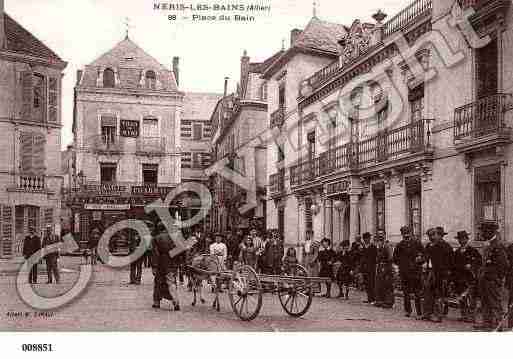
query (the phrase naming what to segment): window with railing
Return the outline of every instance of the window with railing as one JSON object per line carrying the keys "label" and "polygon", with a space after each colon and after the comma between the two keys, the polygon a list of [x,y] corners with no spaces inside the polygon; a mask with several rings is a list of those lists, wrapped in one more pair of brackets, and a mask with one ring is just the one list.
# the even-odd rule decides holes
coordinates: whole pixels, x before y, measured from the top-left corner
{"label": "window with railing", "polygon": [[101,183],[112,183],[116,182],[117,163],[100,163],[100,179]]}
{"label": "window with railing", "polygon": [[146,184],[156,185],[158,182],[158,164],[143,164],[142,167],[142,171],[143,183]]}
{"label": "window with railing", "polygon": [[424,85],[422,84],[415,88],[410,90],[408,95],[410,107],[410,121],[413,123],[421,120],[423,116],[424,104]]}
{"label": "window with railing", "polygon": [[476,209],[477,224],[487,221],[499,222],[499,211],[501,203],[501,170],[499,165],[492,165],[490,166],[476,168],[475,173],[475,187]]}
{"label": "window with railing", "polygon": [[145,87],[148,89],[156,90],[156,73],[152,70],[150,70],[145,73]]}

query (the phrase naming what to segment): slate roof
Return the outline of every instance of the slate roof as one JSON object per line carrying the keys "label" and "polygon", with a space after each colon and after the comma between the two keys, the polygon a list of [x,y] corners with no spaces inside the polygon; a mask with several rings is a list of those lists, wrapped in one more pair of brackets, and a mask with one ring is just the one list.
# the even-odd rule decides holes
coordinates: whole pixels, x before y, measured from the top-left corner
{"label": "slate roof", "polygon": [[55,53],[8,15],[4,13],[4,24],[6,39],[6,49],[17,53],[24,54],[36,57],[55,63],[64,63],[64,61]]}
{"label": "slate roof", "polygon": [[120,88],[130,89],[134,89],[138,88],[142,70],[152,70],[156,72],[158,79],[162,85],[162,90],[171,91],[177,91],[178,87],[173,72],[160,63],[141,48],[129,38],[125,38],[110,50],[102,55],[86,67],[82,77],[81,86],[86,87],[96,87],[96,82],[98,69],[107,68],[115,68],[119,70]]}
{"label": "slate roof", "polygon": [[263,62],[257,63],[250,63],[250,72],[255,73],[262,73],[271,65],[281,56],[286,52],[284,50],[280,50],[275,54],[267,59]]}
{"label": "slate roof", "polygon": [[345,25],[324,21],[314,16],[289,49],[283,53],[270,65],[264,71],[263,76],[267,77],[271,75],[288,61],[296,52],[304,52],[315,53],[326,56],[336,58],[339,54],[338,40],[346,36],[349,30]]}

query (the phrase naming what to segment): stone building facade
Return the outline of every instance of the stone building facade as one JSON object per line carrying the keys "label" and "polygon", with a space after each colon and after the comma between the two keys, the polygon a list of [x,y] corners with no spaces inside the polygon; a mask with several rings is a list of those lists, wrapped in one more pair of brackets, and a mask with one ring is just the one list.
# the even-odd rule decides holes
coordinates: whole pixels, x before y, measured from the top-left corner
{"label": "stone building facade", "polygon": [[61,95],[63,71],[67,64],[50,49],[24,28],[4,11],[4,1],[0,0],[0,185],[0,259],[10,259],[20,257],[24,238],[32,228],[40,234],[46,226],[51,225],[54,231],[59,231],[61,200],[61,188],[63,179],[61,173]]}
{"label": "stone building facade", "polygon": [[[355,20],[345,36],[339,38],[339,58],[298,82],[297,118],[298,160],[284,169],[286,185],[271,198],[268,214],[268,222],[277,221],[280,198],[291,198],[298,203],[294,214],[286,217],[286,241],[290,244],[302,242],[307,231],[313,231],[316,240],[326,237],[336,242],[346,239],[353,240],[360,233],[384,231],[393,243],[400,239],[400,226],[409,225],[417,236],[423,240],[426,229],[435,226],[444,226],[451,241],[457,231],[466,230],[479,240],[479,226],[486,221],[497,221],[504,238],[510,238],[512,229],[513,189],[508,179],[511,174],[512,141],[511,60],[513,53],[512,9],[509,1],[491,0],[485,1],[417,0],[386,22],[382,11],[374,15],[375,23],[369,24]],[[269,107],[277,108],[276,98]]]}
{"label": "stone building facade", "polygon": [[73,130],[75,159],[73,188],[70,194],[69,203],[73,210],[73,232],[78,233],[82,242],[86,241],[91,230],[97,227],[101,230],[121,219],[145,217],[144,206],[157,198],[162,198],[181,182],[181,143],[180,128],[184,94],[178,90],[178,58],[173,58],[173,70],[167,69],[127,37],[112,49],[78,72],[75,90]]}
{"label": "stone building facade", "polygon": [[299,216],[299,202],[290,185],[288,168],[298,163],[300,155],[298,151],[300,130],[299,124],[299,114],[297,98],[302,80],[321,69],[338,58],[338,49],[337,40],[346,34],[345,26],[324,21],[314,16],[303,30],[295,29],[290,32],[290,46],[280,57],[263,75],[268,84],[268,114],[267,121],[270,131],[277,131],[278,135],[271,136],[274,140],[269,142],[267,146],[267,172],[269,180],[268,184],[267,209],[267,229],[276,229],[285,234],[286,246],[295,246],[299,244],[302,220]]}
{"label": "stone building facade", "polygon": [[[266,215],[265,211],[266,161],[266,146],[255,140],[258,135],[266,131],[267,127],[267,82],[260,76],[268,67],[282,55],[281,51],[262,62],[252,62],[245,50],[241,62],[240,80],[235,94],[229,95],[220,100],[211,118],[214,136],[212,142],[213,156],[216,163],[226,160],[226,164],[220,167],[227,170],[215,171],[211,177],[211,189],[213,193],[214,203],[212,214],[212,228],[216,231],[234,230],[239,228],[246,230],[250,227],[258,227],[264,230]],[[245,184],[235,178],[232,174],[237,174],[244,178]]]}

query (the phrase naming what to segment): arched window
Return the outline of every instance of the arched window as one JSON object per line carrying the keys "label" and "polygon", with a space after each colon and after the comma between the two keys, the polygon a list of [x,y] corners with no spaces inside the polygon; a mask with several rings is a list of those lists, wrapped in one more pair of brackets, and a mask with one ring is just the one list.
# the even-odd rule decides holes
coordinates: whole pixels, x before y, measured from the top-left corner
{"label": "arched window", "polygon": [[115,74],[113,70],[109,68],[108,68],[104,70],[103,75],[103,87],[108,88],[114,88],[115,86]]}
{"label": "arched window", "polygon": [[150,70],[146,72],[145,77],[145,84],[146,88],[155,90],[156,88],[156,75],[154,71]]}

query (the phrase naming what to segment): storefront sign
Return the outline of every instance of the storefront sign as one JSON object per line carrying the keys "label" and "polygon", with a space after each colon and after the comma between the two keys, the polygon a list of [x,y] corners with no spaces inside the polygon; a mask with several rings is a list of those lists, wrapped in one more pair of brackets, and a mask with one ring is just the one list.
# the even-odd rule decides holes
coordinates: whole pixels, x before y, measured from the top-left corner
{"label": "storefront sign", "polygon": [[137,195],[144,195],[161,196],[163,197],[170,193],[173,189],[173,187],[161,187],[150,185],[144,185],[142,186],[133,186],[132,189],[132,194]]}
{"label": "storefront sign", "polygon": [[349,191],[350,186],[350,182],[348,181],[339,181],[341,182],[332,183],[327,185],[327,194],[330,195],[342,193],[347,193],[345,192]]}
{"label": "storefront sign", "polygon": [[123,137],[130,137],[135,138],[139,137],[139,122],[137,121],[125,120],[121,120],[120,123],[120,135]]}
{"label": "storefront sign", "polygon": [[108,195],[113,194],[117,194],[127,192],[127,186],[114,184],[97,184],[95,185],[85,185],[84,188],[85,191],[100,194]]}
{"label": "storefront sign", "polygon": [[130,204],[85,204],[83,209],[90,210],[94,210],[98,211],[107,210],[129,210],[130,208]]}

